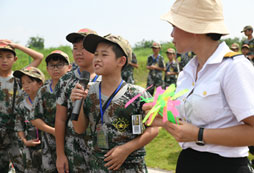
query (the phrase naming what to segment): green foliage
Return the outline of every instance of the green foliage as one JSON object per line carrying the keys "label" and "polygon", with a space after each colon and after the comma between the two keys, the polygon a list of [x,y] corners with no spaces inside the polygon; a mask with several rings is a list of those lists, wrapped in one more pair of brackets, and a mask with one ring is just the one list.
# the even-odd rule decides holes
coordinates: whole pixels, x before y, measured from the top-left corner
{"label": "green foliage", "polygon": [[27,47],[41,49],[45,48],[44,47],[44,38],[42,38],[38,36],[34,37],[30,37],[27,43]]}
{"label": "green foliage", "polygon": [[150,48],[151,47],[153,42],[155,42],[153,40],[149,40],[149,41],[143,39],[142,41],[136,43],[134,47],[134,49],[143,48]]}
{"label": "green foliage", "polygon": [[242,37],[241,39],[237,37],[233,38],[221,39],[221,41],[225,41],[228,46],[230,47],[233,43],[237,43],[241,46],[243,41],[246,39]]}

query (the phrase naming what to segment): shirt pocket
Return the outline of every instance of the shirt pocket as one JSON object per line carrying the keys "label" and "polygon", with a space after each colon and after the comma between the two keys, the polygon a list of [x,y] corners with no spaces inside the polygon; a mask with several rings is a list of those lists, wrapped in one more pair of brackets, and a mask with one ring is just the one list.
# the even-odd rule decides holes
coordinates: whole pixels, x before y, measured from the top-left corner
{"label": "shirt pocket", "polygon": [[188,118],[192,123],[200,126],[208,124],[214,120],[216,115],[220,112],[223,107],[222,100],[222,94],[220,84],[219,82],[214,82],[210,83],[207,83],[199,86],[194,89],[193,94],[190,95],[186,100],[185,105],[185,109],[186,115]]}

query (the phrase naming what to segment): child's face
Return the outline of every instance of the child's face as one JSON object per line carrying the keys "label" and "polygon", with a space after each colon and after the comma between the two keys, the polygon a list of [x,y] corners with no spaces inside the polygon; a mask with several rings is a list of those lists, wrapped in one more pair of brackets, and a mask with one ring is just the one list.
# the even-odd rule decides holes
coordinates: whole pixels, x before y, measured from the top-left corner
{"label": "child's face", "polygon": [[38,90],[42,85],[42,83],[38,83],[37,81],[33,80],[29,77],[27,75],[23,75],[21,78],[22,86],[23,90],[30,96],[34,96],[36,95]]}
{"label": "child's face", "polygon": [[99,75],[109,75],[117,73],[119,69],[120,73],[121,73],[121,69],[123,65],[124,65],[126,61],[125,57],[117,58],[113,50],[112,51],[112,46],[109,45],[104,43],[99,43],[94,54],[94,60],[93,62],[95,73]]}
{"label": "child's face", "polygon": [[14,63],[17,59],[17,57],[13,55],[15,54],[11,53],[13,52],[0,50],[0,71],[9,71],[11,70]]}
{"label": "child's face", "polygon": [[167,56],[170,61],[171,61],[175,58],[175,54],[173,53],[167,53]]}
{"label": "child's face", "polygon": [[70,70],[70,65],[69,65],[65,62],[61,61],[57,60],[59,61],[54,61],[50,60],[48,63],[47,68],[48,73],[50,76],[52,80],[58,80],[65,74]]}
{"label": "child's face", "polygon": [[80,67],[86,69],[91,67],[92,65],[94,55],[86,50],[87,49],[84,49],[83,45],[83,41],[79,41],[79,42],[73,44],[73,55],[75,63]]}
{"label": "child's face", "polygon": [[242,51],[241,49],[243,55],[247,55],[249,53],[249,49],[245,47],[243,49],[242,47]]}
{"label": "child's face", "polygon": [[152,48],[154,54],[159,54],[160,50],[160,48]]}

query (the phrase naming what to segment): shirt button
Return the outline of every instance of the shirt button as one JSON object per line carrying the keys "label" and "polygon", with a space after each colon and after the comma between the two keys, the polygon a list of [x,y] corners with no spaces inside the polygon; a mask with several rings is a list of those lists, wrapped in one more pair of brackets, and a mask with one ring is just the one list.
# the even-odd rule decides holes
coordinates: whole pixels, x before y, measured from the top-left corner
{"label": "shirt button", "polygon": [[205,92],[204,90],[203,95],[206,96],[207,94],[206,90]]}
{"label": "shirt button", "polygon": [[193,82],[192,85],[193,86],[196,84]]}

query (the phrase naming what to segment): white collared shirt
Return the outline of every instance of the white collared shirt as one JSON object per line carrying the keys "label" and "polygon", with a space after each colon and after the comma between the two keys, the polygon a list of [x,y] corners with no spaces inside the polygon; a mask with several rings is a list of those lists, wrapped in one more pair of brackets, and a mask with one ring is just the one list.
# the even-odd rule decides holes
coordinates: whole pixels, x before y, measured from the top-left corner
{"label": "white collared shirt", "polygon": [[[242,124],[242,120],[250,116],[254,115],[254,69],[250,62],[242,55],[227,59],[223,59],[224,55],[229,52],[231,52],[227,45],[223,42],[218,47],[215,52],[211,55],[197,75],[197,80],[195,80],[197,67],[198,63],[196,58],[194,58],[190,61],[179,75],[177,83],[177,91],[180,91],[184,89],[189,89],[188,93],[180,98],[181,104],[178,108],[181,118],[194,125],[210,129],[231,127],[237,125]],[[218,154],[225,157],[243,157],[248,156],[248,147],[230,147],[208,144],[204,146],[199,146],[194,142],[185,142],[180,144],[183,149],[190,148],[200,151],[204,151]]]}

